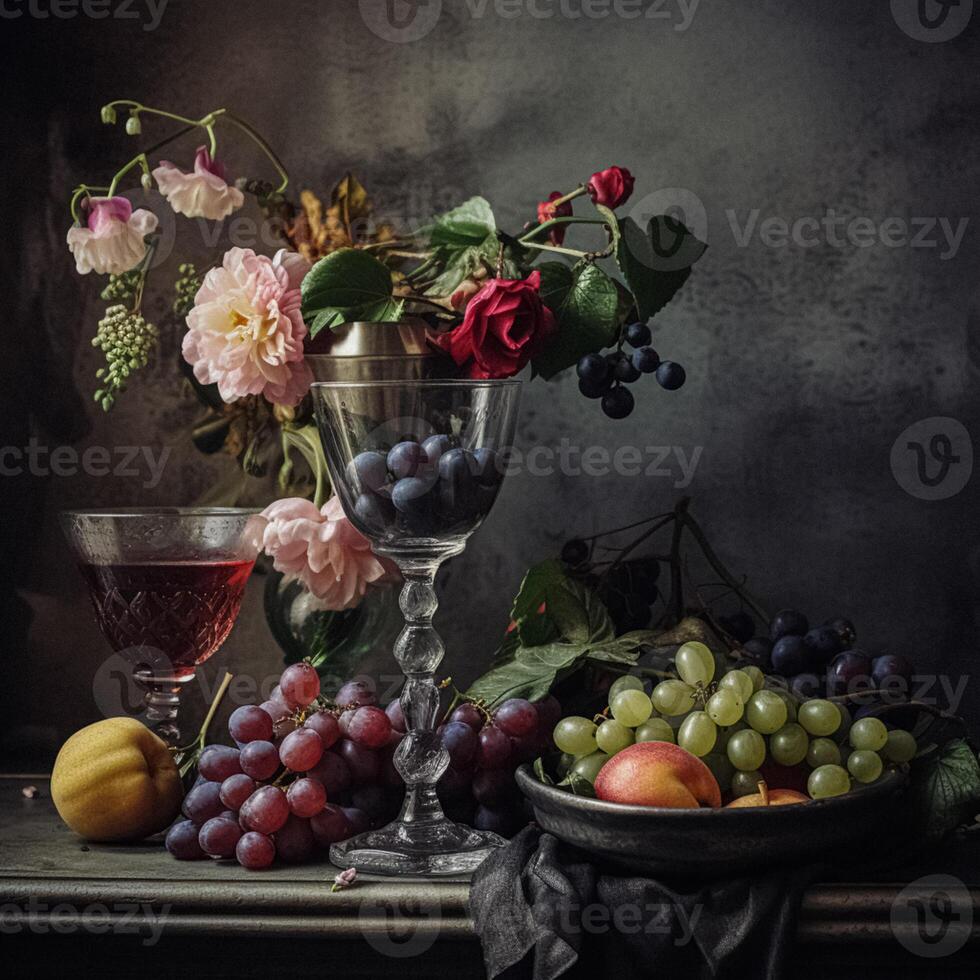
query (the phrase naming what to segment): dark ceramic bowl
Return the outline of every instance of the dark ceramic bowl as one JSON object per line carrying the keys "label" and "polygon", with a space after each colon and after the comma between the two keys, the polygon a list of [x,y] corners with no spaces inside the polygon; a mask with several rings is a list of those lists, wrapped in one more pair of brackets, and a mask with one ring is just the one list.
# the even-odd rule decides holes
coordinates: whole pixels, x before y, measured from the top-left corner
{"label": "dark ceramic bowl", "polygon": [[542,783],[526,764],[516,771],[517,782],[532,806],[537,824],[561,840],[586,852],[613,868],[654,875],[712,877],[777,865],[847,861],[849,849],[854,862],[869,856],[871,850],[887,851],[902,833],[902,797],[908,777],[898,770],[886,773],[878,782],[844,796],[803,804],[766,808],[676,809],[627,805],[591,799]]}

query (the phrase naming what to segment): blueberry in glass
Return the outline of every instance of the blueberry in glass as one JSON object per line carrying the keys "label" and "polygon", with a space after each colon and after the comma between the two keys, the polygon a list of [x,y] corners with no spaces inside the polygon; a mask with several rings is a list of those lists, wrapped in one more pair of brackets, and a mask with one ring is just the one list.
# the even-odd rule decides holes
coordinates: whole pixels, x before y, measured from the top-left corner
{"label": "blueberry in glass", "polygon": [[359,454],[352,460],[348,467],[348,473],[352,481],[358,485],[362,492],[372,492],[376,493],[388,484],[388,470],[386,454],[375,451],[367,451]]}
{"label": "blueberry in glass", "polygon": [[449,451],[452,447],[452,440],[448,435],[442,434],[429,436],[422,444],[422,448],[428,461],[432,465],[437,465],[442,455]]}
{"label": "blueberry in glass", "polygon": [[450,450],[440,458],[438,470],[439,474],[439,499],[443,518],[464,517],[476,508],[477,475],[477,461],[473,454],[461,448],[455,448]]}
{"label": "blueberry in glass", "polygon": [[419,469],[427,460],[426,455],[421,445],[414,441],[403,441],[395,445],[389,452],[387,458],[387,468],[396,480],[416,476]]}
{"label": "blueberry in glass", "polygon": [[354,508],[357,517],[377,533],[383,533],[385,529],[395,522],[395,509],[391,500],[374,493],[362,493],[357,498]]}

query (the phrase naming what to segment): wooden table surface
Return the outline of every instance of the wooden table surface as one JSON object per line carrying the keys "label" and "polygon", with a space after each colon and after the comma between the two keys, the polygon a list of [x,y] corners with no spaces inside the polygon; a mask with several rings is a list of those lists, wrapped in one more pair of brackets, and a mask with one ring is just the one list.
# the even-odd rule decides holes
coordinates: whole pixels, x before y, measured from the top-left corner
{"label": "wooden table surface", "polygon": [[[291,976],[373,977],[403,975],[414,977],[483,977],[482,958],[467,907],[467,880],[432,880],[362,877],[354,887],[334,894],[330,888],[336,869],[326,861],[249,873],[232,862],[177,862],[156,841],[134,845],[88,845],[67,829],[57,816],[45,780],[0,777],[0,933],[3,937],[3,963],[14,966],[14,976],[131,977],[267,977],[273,972]],[[894,976],[896,968],[916,976],[977,977],[980,961],[980,841],[887,881],[817,885],[806,891],[799,924],[794,977],[834,976],[843,968],[860,967],[865,977]],[[936,960],[909,952],[896,932],[915,928],[892,923],[895,900],[919,899],[927,908],[936,888],[928,881],[907,887],[927,873],[956,873],[968,888],[972,928],[963,947]],[[32,782],[41,791],[37,799],[25,799],[21,789]]]}

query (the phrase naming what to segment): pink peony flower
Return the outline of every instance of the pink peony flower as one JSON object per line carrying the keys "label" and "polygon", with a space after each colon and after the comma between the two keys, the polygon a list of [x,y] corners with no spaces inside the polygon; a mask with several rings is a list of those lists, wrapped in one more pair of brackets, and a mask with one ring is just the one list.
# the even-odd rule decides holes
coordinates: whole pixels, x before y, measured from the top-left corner
{"label": "pink peony flower", "polygon": [[144,239],[158,227],[157,216],[144,208],[133,212],[131,203],[124,197],[91,198],[84,204],[89,210],[86,226],[74,226],[67,233],[67,243],[75,259],[78,273],[121,274],[138,266],[146,256],[147,246]]}
{"label": "pink peony flower", "polygon": [[320,600],[326,609],[343,610],[358,606],[369,586],[387,583],[397,578],[397,571],[391,563],[374,555],[370,543],[347,519],[338,498],[333,496],[319,511],[312,502],[302,498],[288,498],[277,501],[264,510],[262,516],[268,522],[263,535],[263,551],[272,557],[276,570],[297,578]]}
{"label": "pink peony flower", "polygon": [[212,220],[221,220],[244,205],[244,196],[241,191],[227,184],[225,170],[222,164],[212,159],[206,147],[198,147],[192,174],[184,172],[171,162],[163,161],[152,172],[161,194],[166,197],[175,212],[191,218],[200,217]]}
{"label": "pink peony flower", "polygon": [[304,359],[304,342],[307,332],[301,313],[300,283],[311,266],[302,256],[281,249],[273,259],[236,247],[226,252],[222,266],[208,272],[187,318],[189,330],[183,341],[183,355],[201,384],[217,383],[222,398],[228,403],[249,394],[261,394],[273,404],[296,405],[308,390],[313,376]]}

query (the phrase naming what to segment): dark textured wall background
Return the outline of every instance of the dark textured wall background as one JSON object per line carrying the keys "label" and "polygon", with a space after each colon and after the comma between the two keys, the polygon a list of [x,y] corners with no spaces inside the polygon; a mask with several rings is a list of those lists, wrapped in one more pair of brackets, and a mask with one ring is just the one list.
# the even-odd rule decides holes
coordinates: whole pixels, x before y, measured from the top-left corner
{"label": "dark textured wall background", "polygon": [[[662,5],[673,19],[571,18],[541,0],[556,16],[503,18],[489,5],[446,0],[433,31],[414,43],[390,43],[369,31],[354,1],[171,0],[156,31],[128,19],[0,20],[5,49],[4,220],[4,445],[24,446],[33,433],[45,445],[173,447],[162,482],[151,490],[138,478],[3,477],[7,572],[23,600],[4,597],[6,732],[48,748],[95,715],[91,675],[105,653],[55,523],[56,510],[69,505],[192,502],[228,471],[190,449],[185,430],[200,411],[175,380],[176,338],[167,338],[159,363],[107,419],[90,402],[96,360],[88,343],[101,307],[94,279],[78,280],[64,244],[70,186],[81,177],[94,181],[130,144],[98,123],[99,105],[123,96],[196,115],[223,104],[244,114],[283,152],[296,186],[324,190],[349,167],[370,187],[382,210],[410,224],[477,192],[494,201],[500,226],[517,230],[548,190],[566,188],[612,162],[637,174],[637,194],[684,187],[704,203],[710,249],[679,299],[659,317],[655,345],[688,366],[689,384],[673,396],[647,383],[632,418],[614,424],[578,395],[573,377],[526,387],[521,444],[673,446],[701,454],[695,478],[683,492],[672,477],[519,476],[510,481],[491,520],[444,576],[442,626],[449,648],[447,669],[465,682],[481,670],[506,623],[508,604],[526,565],[555,552],[566,535],[612,527],[667,508],[686,491],[721,553],[772,606],[798,604],[817,618],[850,614],[871,650],[897,650],[954,677],[973,673],[978,606],[977,476],[951,498],[928,502],[901,489],[888,462],[895,439],[911,422],[945,415],[978,432],[976,276],[980,255],[977,18],[955,40],[929,44],[900,30],[887,3],[702,0],[684,31],[675,1]],[[790,221],[832,210],[847,218],[968,221],[954,256],[935,227],[939,247],[767,246],[757,234],[740,246],[726,211],[742,226],[751,210]],[[240,623],[207,675],[227,664],[262,674],[276,669],[255,583]],[[259,171],[261,158],[230,136],[225,153],[237,172]],[[181,242],[200,251],[200,236],[181,218]],[[19,641],[27,601],[34,614],[28,642]],[[979,695],[971,683],[963,708],[975,714]]]}

